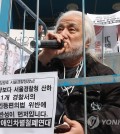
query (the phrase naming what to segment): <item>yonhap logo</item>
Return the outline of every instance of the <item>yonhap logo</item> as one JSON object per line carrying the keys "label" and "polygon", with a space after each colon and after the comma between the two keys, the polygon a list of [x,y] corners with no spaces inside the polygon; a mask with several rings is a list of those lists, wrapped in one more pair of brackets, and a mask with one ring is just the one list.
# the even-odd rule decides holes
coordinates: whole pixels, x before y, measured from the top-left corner
{"label": "yonhap logo", "polygon": [[99,125],[101,121],[101,125],[105,125],[110,126],[108,125],[119,126],[120,124],[120,119],[101,119],[100,121],[99,116],[95,115],[97,116],[90,116],[87,121],[88,127],[91,129],[97,128]]}
{"label": "yonhap logo", "polygon": [[99,117],[97,116],[90,116],[87,121],[87,123],[90,129],[93,129],[99,126]]}

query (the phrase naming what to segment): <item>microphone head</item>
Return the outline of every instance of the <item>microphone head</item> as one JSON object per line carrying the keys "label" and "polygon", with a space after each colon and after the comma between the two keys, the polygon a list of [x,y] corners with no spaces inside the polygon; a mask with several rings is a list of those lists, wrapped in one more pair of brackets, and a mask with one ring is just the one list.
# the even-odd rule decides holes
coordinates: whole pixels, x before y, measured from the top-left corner
{"label": "microphone head", "polygon": [[[36,40],[34,40],[30,42],[30,46],[33,48],[36,48]],[[41,42],[42,41],[38,40],[38,48],[40,48]]]}
{"label": "microphone head", "polygon": [[30,42],[30,46],[33,48],[35,48],[36,44],[36,42],[34,40]]}
{"label": "microphone head", "polygon": [[[62,49],[60,48],[64,47],[64,43],[62,40],[61,43],[57,42],[57,40],[38,40],[38,48],[45,48],[58,49]],[[36,48],[36,40],[34,40],[30,42],[30,45],[32,48]]]}

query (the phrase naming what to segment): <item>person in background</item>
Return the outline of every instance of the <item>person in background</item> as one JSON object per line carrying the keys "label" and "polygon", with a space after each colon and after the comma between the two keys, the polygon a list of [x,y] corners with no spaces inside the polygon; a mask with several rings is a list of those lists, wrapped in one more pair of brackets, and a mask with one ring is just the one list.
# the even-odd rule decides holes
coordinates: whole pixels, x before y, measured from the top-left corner
{"label": "person in background", "polygon": [[38,30],[38,37],[40,41],[43,33],[43,26],[41,25],[39,25]]}
{"label": "person in background", "polygon": [[[45,39],[50,40],[54,39],[60,42],[64,41],[64,46],[60,49],[55,49],[45,48],[41,50],[38,54],[38,72],[58,71],[58,75],[59,79],[75,78],[84,77],[83,64],[83,52],[82,25],[83,27],[82,20],[82,12],[78,11],[67,11],[60,16],[56,24],[55,31],[54,33],[47,33]],[[87,130],[88,128],[88,134],[116,134],[120,133],[120,125],[106,124],[105,121],[109,120],[113,121],[114,120],[120,120],[120,83],[116,83],[110,84],[99,84],[86,86],[87,92],[87,111],[88,125]],[[62,87],[58,87],[57,102],[56,111],[55,126],[65,122],[69,125],[70,129],[66,132],[61,132],[67,134],[84,134],[84,86],[71,86],[67,87],[66,86]],[[113,70],[107,66],[99,62],[95,56],[91,53],[90,49],[94,45],[95,41],[95,34],[93,25],[90,19],[85,15],[85,20],[84,24],[85,28],[85,38],[86,60],[86,73],[87,77],[96,76],[113,75],[115,74]],[[31,73],[35,72],[35,51],[31,56],[25,68],[26,73]],[[90,120],[93,116],[93,122],[90,122]],[[94,124],[97,126],[92,126],[92,123]]]}

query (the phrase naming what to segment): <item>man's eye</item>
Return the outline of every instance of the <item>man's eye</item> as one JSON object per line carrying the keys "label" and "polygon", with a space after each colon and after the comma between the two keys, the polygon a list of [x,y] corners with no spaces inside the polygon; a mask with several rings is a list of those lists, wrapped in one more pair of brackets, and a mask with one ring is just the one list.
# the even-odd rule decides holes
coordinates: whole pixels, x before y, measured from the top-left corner
{"label": "man's eye", "polygon": [[57,31],[61,31],[62,29],[63,28],[58,28]]}
{"label": "man's eye", "polygon": [[76,29],[72,28],[70,28],[69,31],[71,33],[75,33],[76,31]]}
{"label": "man's eye", "polygon": [[71,31],[77,31],[73,28],[68,29]]}

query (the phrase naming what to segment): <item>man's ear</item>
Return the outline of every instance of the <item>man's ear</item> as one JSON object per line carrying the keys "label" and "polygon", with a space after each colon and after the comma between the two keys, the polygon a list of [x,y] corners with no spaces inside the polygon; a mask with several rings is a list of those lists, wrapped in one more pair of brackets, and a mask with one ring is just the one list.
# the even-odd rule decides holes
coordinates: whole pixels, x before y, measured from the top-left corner
{"label": "man's ear", "polygon": [[87,48],[85,49],[89,48],[90,44],[90,40],[89,38],[86,42],[85,48]]}

